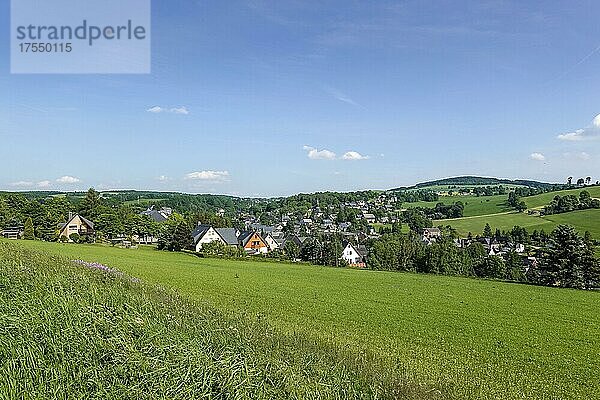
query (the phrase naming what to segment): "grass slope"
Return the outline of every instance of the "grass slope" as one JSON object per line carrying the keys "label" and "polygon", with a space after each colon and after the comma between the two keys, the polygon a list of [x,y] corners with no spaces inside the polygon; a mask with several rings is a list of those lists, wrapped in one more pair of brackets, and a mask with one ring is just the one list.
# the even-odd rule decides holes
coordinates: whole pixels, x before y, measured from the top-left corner
{"label": "grass slope", "polygon": [[502,214],[434,221],[434,225],[450,225],[456,229],[460,234],[465,235],[469,232],[476,234],[482,233],[486,223],[489,223],[492,229],[510,230],[516,225],[526,228],[531,233],[535,229],[539,230],[543,229],[548,233],[560,224],[568,224],[574,226],[580,233],[584,233],[587,229],[595,239],[600,239],[600,209],[591,209],[545,216],[531,216],[524,213],[520,213],[514,212],[506,214]]}
{"label": "grass slope", "polygon": [[296,265],[195,258],[189,255],[158,252],[150,249],[127,250],[98,246],[69,245],[38,242],[23,242],[24,246],[55,254],[101,262],[139,277],[150,283],[158,283],[172,287],[196,300],[223,311],[252,316],[258,315],[286,333],[335,344],[357,355],[368,353],[396,367],[406,379],[421,383],[427,388],[440,388],[442,397],[458,399],[518,399],[525,398],[548,399],[585,399],[597,396],[600,382],[600,313],[600,295],[595,293],[450,277],[367,271]]}
{"label": "grass slope", "polygon": [[600,198],[600,186],[593,186],[589,187],[567,190],[560,191],[550,192],[528,197],[524,197],[522,198],[525,202],[528,208],[539,208],[549,204],[556,195],[564,196],[567,195],[574,195],[579,196],[580,192],[584,190],[588,191],[593,198]]}
{"label": "grass slope", "polygon": [[485,215],[511,211],[511,208],[506,205],[506,202],[508,195],[498,195],[494,196],[440,196],[439,201],[429,202],[402,203],[402,208],[429,207],[435,207],[436,203],[451,204],[460,201],[464,204],[464,217]]}
{"label": "grass slope", "polygon": [[[384,364],[366,352],[351,352],[331,342],[317,341],[298,334],[283,334],[255,316],[242,318],[224,314],[205,304],[199,305],[167,289],[135,281],[127,276],[86,269],[62,258],[24,249],[21,245],[0,241],[0,399],[186,399],[209,398],[219,399],[318,398],[429,398],[436,389],[403,383],[393,366]],[[126,264],[143,269],[153,267],[144,257],[130,259],[130,255],[159,255],[149,251],[132,252],[122,258],[116,249],[81,247],[87,258],[119,258]],[[171,276],[182,256],[169,255],[155,259],[168,262],[162,276]],[[75,246],[60,252],[71,256],[78,252]],[[199,299],[210,299],[211,295],[200,295]]]}

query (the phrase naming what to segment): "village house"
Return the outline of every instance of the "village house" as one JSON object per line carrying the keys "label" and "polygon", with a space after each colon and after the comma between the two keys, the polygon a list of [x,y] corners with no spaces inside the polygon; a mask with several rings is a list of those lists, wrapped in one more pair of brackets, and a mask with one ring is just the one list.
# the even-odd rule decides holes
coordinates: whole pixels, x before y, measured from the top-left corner
{"label": "village house", "polygon": [[350,266],[359,267],[366,267],[366,262],[367,250],[364,245],[355,245],[350,242],[347,242],[340,258],[347,262]]}
{"label": "village house", "polygon": [[279,243],[273,235],[272,233],[268,233],[268,234],[262,236],[270,251],[277,250],[275,249],[279,248]]}
{"label": "village house", "polygon": [[0,236],[7,239],[20,239],[23,237],[24,231],[24,227],[22,226],[14,226],[12,227],[7,227],[5,228],[0,232]]}
{"label": "village house", "polygon": [[155,210],[153,205],[146,210],[140,213],[143,215],[150,217],[154,222],[161,223],[167,220],[172,214],[172,209],[167,207],[164,207],[159,210]]}
{"label": "village house", "polygon": [[72,242],[72,235],[76,234],[81,237],[88,238],[93,240],[95,234],[93,221],[92,222],[78,214],[69,213],[69,218],[66,223],[62,223],[58,225],[59,237],[64,237],[70,242]]}
{"label": "village house", "polygon": [[435,242],[440,239],[441,239],[442,235],[441,230],[438,228],[433,227],[435,228],[424,228],[423,231],[422,236],[421,238],[424,243],[429,245]]}
{"label": "village house", "polygon": [[229,246],[238,246],[238,237],[240,233],[240,231],[234,228],[215,228],[215,230],[219,235],[222,239],[225,244]]}
{"label": "village house", "polygon": [[246,231],[248,232],[242,232],[238,238],[238,240],[241,246],[247,253],[252,254],[266,254],[269,250],[269,246],[260,235],[258,232]]}
{"label": "village house", "polygon": [[376,222],[376,218],[374,214],[370,213],[364,213],[363,216],[367,223],[371,224]]}
{"label": "village house", "polygon": [[195,251],[197,252],[201,251],[203,245],[215,241],[219,241],[224,244],[226,244],[222,237],[218,233],[213,227],[209,225],[199,224],[196,228],[192,233],[192,236],[194,240]]}

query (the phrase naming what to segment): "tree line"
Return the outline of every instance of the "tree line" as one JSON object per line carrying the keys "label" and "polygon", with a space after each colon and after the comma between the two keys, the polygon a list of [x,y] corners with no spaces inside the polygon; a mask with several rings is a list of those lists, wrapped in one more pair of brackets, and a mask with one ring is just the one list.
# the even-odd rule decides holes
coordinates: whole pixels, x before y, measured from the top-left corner
{"label": "tree line", "polygon": [[600,200],[591,198],[591,197],[588,191],[585,190],[580,192],[579,196],[572,194],[566,195],[564,196],[556,195],[550,203],[543,208],[543,214],[547,215],[563,213],[578,210],[582,210],[596,208],[600,208]]}
{"label": "tree line", "polygon": [[[400,271],[497,279],[551,286],[587,289],[600,287],[600,264],[598,259],[594,257],[595,244],[588,232],[582,237],[572,226],[560,225],[547,236],[537,231],[530,237],[525,228],[515,227],[509,233],[496,231],[500,235],[516,240],[530,241],[533,236],[538,243],[545,245],[536,251],[535,263],[526,267],[523,256],[511,250],[503,257],[489,254],[482,243],[475,240],[465,248],[458,247],[452,239],[457,235],[449,228],[444,228],[444,236],[436,242],[428,245],[424,244],[414,232],[408,234],[388,233],[370,243],[367,264],[370,269]],[[487,234],[493,238],[490,227]]]}

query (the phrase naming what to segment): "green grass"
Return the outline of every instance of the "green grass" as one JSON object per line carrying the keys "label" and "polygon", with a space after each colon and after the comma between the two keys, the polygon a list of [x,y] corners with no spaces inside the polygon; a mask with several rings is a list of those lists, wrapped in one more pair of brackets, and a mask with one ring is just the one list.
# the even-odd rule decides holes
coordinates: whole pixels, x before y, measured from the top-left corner
{"label": "green grass", "polygon": [[[372,354],[375,359],[395,368],[405,380],[430,388],[439,388],[442,397],[457,399],[586,399],[598,397],[600,365],[600,293],[594,293],[461,278],[329,268],[312,266],[197,258],[190,255],[160,252],[145,248],[131,250],[89,245],[76,245],[35,242],[20,242],[25,246],[48,253],[101,262],[141,278],[145,283],[165,285],[196,301],[229,315],[259,316],[286,335],[334,344],[359,358],[361,354]],[[350,393],[343,398],[355,397]]]}
{"label": "green grass", "polygon": [[581,188],[551,192],[545,193],[538,195],[527,197],[522,198],[525,202],[528,208],[539,208],[549,204],[556,195],[564,196],[569,194],[579,196],[580,192],[584,190],[588,191],[593,198],[600,198],[600,186],[593,186],[591,187]]}
{"label": "green grass", "polygon": [[[508,212],[514,210],[505,204],[509,195],[483,196],[462,196],[454,195],[452,196],[440,196],[439,201],[427,202],[403,203],[402,207],[406,208],[423,207],[435,207],[436,203],[451,204],[460,201],[465,204],[464,217],[478,216]],[[587,190],[593,198],[600,198],[600,186],[593,186],[591,187],[574,189],[545,193],[538,195],[523,198],[528,208],[532,209],[536,208],[540,208],[548,204],[557,194],[562,196],[570,194],[578,195],[583,190]]]}
{"label": "green grass", "polygon": [[[207,302],[212,296],[194,296],[200,303],[162,287],[135,281],[125,275],[91,270],[68,261],[81,249],[88,259],[117,257],[122,265],[132,264],[139,268],[166,267],[162,276],[173,276],[178,264],[199,271],[198,265],[185,263],[195,259],[178,254],[162,255],[147,250],[129,253],[125,258],[120,250],[97,247],[55,247],[67,259],[25,249],[22,245],[0,241],[0,399],[215,399],[332,398],[429,398],[430,393],[441,393],[433,386],[415,385],[405,380],[401,370],[368,352],[359,352],[340,346],[333,341],[275,329],[259,314],[221,312]],[[51,246],[28,245],[42,250],[52,255]],[[158,264],[148,263],[149,259],[162,260]]]}
{"label": "green grass", "polygon": [[509,195],[483,196],[470,196],[440,196],[439,201],[427,202],[403,203],[402,207],[406,208],[423,207],[433,208],[437,203],[450,204],[460,201],[465,205],[463,216],[476,216],[492,214],[511,211],[512,209],[506,205],[506,201]]}
{"label": "green grass", "polygon": [[516,225],[526,228],[530,234],[535,229],[539,230],[543,229],[548,233],[554,229],[558,224],[566,224],[573,225],[580,233],[584,233],[587,229],[595,239],[600,239],[600,209],[591,209],[545,216],[532,216],[525,213],[520,213],[514,212],[507,214],[500,214],[476,217],[434,221],[434,225],[450,225],[456,229],[460,234],[465,235],[469,232],[476,234],[482,233],[486,223],[489,223],[492,229],[509,230]]}
{"label": "green grass", "polygon": [[[370,224],[378,233],[381,228],[391,229],[392,228],[392,224],[386,223],[388,224],[382,223],[372,223],[374,224]],[[403,233],[407,233],[411,230],[410,229],[407,224],[403,224],[401,228],[401,232]]]}

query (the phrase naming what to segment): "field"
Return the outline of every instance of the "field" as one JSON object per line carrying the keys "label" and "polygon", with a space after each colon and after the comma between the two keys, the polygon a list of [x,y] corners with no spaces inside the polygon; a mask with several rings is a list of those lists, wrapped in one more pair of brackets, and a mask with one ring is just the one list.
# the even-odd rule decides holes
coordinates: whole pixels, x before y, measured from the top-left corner
{"label": "field", "polygon": [[474,235],[482,233],[486,223],[489,223],[493,230],[497,228],[501,230],[510,230],[516,225],[526,228],[530,234],[535,229],[539,230],[543,229],[548,233],[554,229],[558,224],[568,224],[574,226],[580,233],[584,233],[587,229],[595,239],[600,239],[600,209],[592,209],[545,216],[532,216],[525,213],[520,213],[514,212],[506,214],[500,214],[485,216],[434,221],[434,225],[450,225],[456,229],[460,234],[465,235],[469,232],[473,233]]}
{"label": "field", "polygon": [[[578,231],[582,233],[589,230],[594,238],[600,239],[600,210],[585,210],[546,216],[532,216],[525,213],[518,213],[506,205],[507,195],[499,195],[495,196],[441,196],[438,202],[426,202],[404,203],[403,207],[407,208],[418,207],[434,207],[436,203],[441,202],[445,204],[451,204],[457,201],[465,203],[464,217],[455,219],[439,220],[434,221],[434,225],[451,225],[462,235],[466,235],[470,232],[474,234],[481,234],[487,222],[493,229],[510,230],[516,225],[527,228],[530,233],[535,229],[549,232],[560,224],[569,224],[575,226]],[[587,190],[593,198],[600,198],[600,185],[591,187],[551,192],[523,198],[529,209],[538,209],[546,205],[557,195],[563,196],[570,194],[578,195],[583,190]]]}
{"label": "field", "polygon": [[424,398],[436,397],[458,399],[515,399],[519,398],[558,399],[594,398],[598,396],[600,373],[597,366],[600,362],[600,294],[462,278],[368,271],[299,265],[197,258],[191,255],[160,252],[146,248],[131,250],[89,245],[74,245],[38,242],[19,242],[23,246],[47,253],[100,262],[140,278],[145,282],[174,288],[184,296],[232,316],[244,315],[251,320],[260,319],[282,332],[337,345],[360,358],[360,354],[372,354],[407,380],[422,388],[433,388]]}
{"label": "field", "polygon": [[0,240],[0,399],[198,399],[268,399],[279,398],[302,399],[319,397],[325,399],[352,398],[430,398],[426,391],[431,389],[410,384],[391,368],[382,366],[378,359],[366,353],[356,354],[329,342],[311,340],[297,334],[285,334],[270,327],[263,318],[227,315],[212,307],[195,302],[169,289],[145,283],[118,272],[100,270],[92,266],[77,265],[67,259],[54,257]]}
{"label": "field", "polygon": [[557,195],[564,196],[569,194],[579,196],[580,192],[584,190],[588,191],[593,198],[600,198],[600,186],[594,186],[590,187],[574,189],[552,192],[545,193],[538,195],[523,198],[528,208],[539,208],[544,206],[550,203],[553,198]]}
{"label": "field", "polygon": [[463,216],[476,216],[492,214],[511,211],[511,208],[506,205],[507,195],[485,196],[440,196],[439,201],[429,202],[402,203],[402,208],[429,207],[435,207],[436,203],[451,204],[460,201],[465,205]]}

